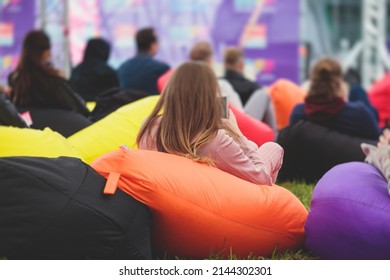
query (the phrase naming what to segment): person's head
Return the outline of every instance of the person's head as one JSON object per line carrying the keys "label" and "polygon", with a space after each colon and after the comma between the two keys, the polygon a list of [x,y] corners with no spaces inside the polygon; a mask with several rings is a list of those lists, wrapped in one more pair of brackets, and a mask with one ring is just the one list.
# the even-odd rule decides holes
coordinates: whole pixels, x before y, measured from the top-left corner
{"label": "person's head", "polygon": [[199,148],[213,139],[222,125],[221,117],[222,101],[216,76],[212,70],[206,63],[190,61],[182,64],[176,70],[163,91],[162,95],[152,113],[146,120],[138,135],[137,140],[138,144],[144,135],[148,135],[152,123],[159,115],[163,111],[160,125],[157,131],[156,139],[157,149],[160,151],[188,157],[195,160],[202,161],[208,161],[208,159],[201,158],[198,154]]}
{"label": "person's head", "polygon": [[32,30],[26,34],[23,43],[22,53],[14,75],[14,81],[12,81],[12,99],[15,104],[21,106],[28,104],[31,97],[29,93],[32,84],[37,85],[41,92],[38,94],[45,94],[42,92],[52,92],[52,88],[48,80],[49,75],[59,77],[59,72],[52,67],[51,62],[51,45],[49,37],[44,31],[38,30]]}
{"label": "person's head", "polygon": [[199,42],[196,42],[190,51],[190,60],[204,62],[210,65],[212,64],[213,60],[213,52],[211,44],[207,42],[203,41]]}
{"label": "person's head", "polygon": [[157,53],[158,49],[158,39],[153,28],[149,27],[148,28],[144,28],[139,30],[136,34],[136,43],[138,52],[143,53],[148,53],[148,54],[153,56]]}
{"label": "person's head", "polygon": [[340,97],[347,101],[348,99],[348,91],[344,82],[343,77],[342,68],[338,61],[334,59],[326,57],[319,60],[314,66],[311,72],[310,80],[310,84],[309,91],[307,97],[320,97],[326,100],[330,101],[336,98]]}
{"label": "person's head", "polygon": [[224,63],[225,69],[228,69],[240,72],[242,72],[244,68],[244,55],[242,49],[237,47],[229,47],[225,49],[224,56]]}
{"label": "person's head", "polygon": [[23,43],[22,56],[21,54],[20,64],[28,62],[33,63],[38,65],[43,63],[50,62],[51,58],[51,45],[50,40],[47,34],[40,30],[33,30],[28,32],[25,37]]}
{"label": "person's head", "polygon": [[111,47],[110,46],[109,42],[101,38],[94,38],[89,40],[85,49],[84,54],[84,60],[92,59],[96,59],[105,62],[107,62],[109,57]]}

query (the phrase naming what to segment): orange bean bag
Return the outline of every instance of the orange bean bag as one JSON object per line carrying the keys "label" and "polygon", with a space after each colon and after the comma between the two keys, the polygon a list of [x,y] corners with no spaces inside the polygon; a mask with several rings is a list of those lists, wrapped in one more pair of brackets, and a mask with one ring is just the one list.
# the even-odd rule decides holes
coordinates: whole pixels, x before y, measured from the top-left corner
{"label": "orange bean bag", "polygon": [[153,248],[156,253],[165,253],[184,258],[195,259],[208,258],[212,253],[227,257],[231,252],[241,258],[245,258],[251,253],[258,256],[271,256],[273,252],[301,247],[304,240],[304,226],[307,216],[307,211],[300,201],[288,190],[276,185],[271,186],[255,185],[218,169],[204,164],[198,163],[184,157],[153,151],[122,149],[102,156],[93,162],[92,166],[95,170],[108,179],[105,189],[105,193],[110,194],[114,193],[117,186],[122,190],[148,206],[152,213],[153,221],[152,239]]}
{"label": "orange bean bag", "polygon": [[368,97],[371,104],[377,109],[379,117],[379,126],[383,128],[388,120],[390,125],[390,74],[387,74],[379,80],[372,85],[368,92]]}
{"label": "orange bean bag", "polygon": [[306,94],[304,90],[294,83],[288,80],[284,79],[280,79],[273,83],[270,88],[269,93],[275,110],[277,125],[277,129],[280,130],[289,124],[290,115],[292,111],[296,104],[303,102]]}

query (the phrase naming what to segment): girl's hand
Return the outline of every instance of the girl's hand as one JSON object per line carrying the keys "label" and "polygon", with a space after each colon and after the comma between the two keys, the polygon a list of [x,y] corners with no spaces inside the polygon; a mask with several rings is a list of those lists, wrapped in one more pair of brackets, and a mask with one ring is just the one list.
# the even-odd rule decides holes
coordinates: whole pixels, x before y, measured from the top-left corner
{"label": "girl's hand", "polygon": [[241,131],[238,126],[236,118],[233,112],[229,109],[228,119],[224,118],[222,120],[225,126],[229,127],[231,130],[239,136],[243,136],[242,132]]}

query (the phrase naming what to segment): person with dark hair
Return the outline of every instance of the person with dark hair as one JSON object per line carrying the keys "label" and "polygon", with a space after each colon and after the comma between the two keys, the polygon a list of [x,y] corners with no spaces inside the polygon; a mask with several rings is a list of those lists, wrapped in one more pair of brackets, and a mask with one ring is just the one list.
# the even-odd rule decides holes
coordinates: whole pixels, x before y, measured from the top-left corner
{"label": "person with dark hair", "polygon": [[115,70],[107,64],[109,57],[111,47],[108,41],[101,38],[93,38],[88,41],[84,54],[83,61],[73,69],[69,81],[71,87],[87,101],[95,101],[98,94],[115,87],[119,87],[119,81]]}
{"label": "person with dark hair", "polygon": [[361,102],[366,106],[377,122],[379,121],[379,116],[377,110],[373,107],[368,98],[366,90],[364,88],[361,83],[361,80],[359,72],[356,69],[352,68],[348,68],[348,69],[344,75],[344,80],[348,83],[349,87],[349,101],[352,102]]}
{"label": "person with dark hair", "polygon": [[241,48],[235,47],[229,47],[225,49],[224,56],[224,64],[225,72],[223,78],[227,80],[233,87],[235,91],[239,94],[244,107],[250,96],[256,91],[256,90],[260,88],[259,84],[246,78],[243,74],[244,70],[244,54]]}
{"label": "person with dark hair", "polygon": [[8,78],[8,83],[11,88],[10,97],[16,107],[58,108],[59,109],[73,110],[85,116],[89,116],[89,111],[85,105],[85,101],[76,93],[72,90],[63,76],[59,71],[52,67],[51,62],[51,45],[50,40],[46,33],[40,30],[34,30],[27,33],[24,39],[22,53],[18,64],[15,71],[10,74]]}
{"label": "person with dark hair", "polygon": [[157,81],[160,76],[170,69],[170,65],[152,58],[158,53],[158,39],[153,28],[145,28],[139,30],[136,35],[137,54],[123,63],[117,71],[121,89],[122,88],[140,90],[147,92],[150,94],[158,94]]}
{"label": "person with dark hair", "polygon": [[310,121],[325,126],[336,131],[350,135],[367,139],[378,139],[381,132],[377,123],[365,105],[360,102],[348,102],[348,90],[346,85],[343,80],[343,76],[341,67],[338,61],[330,58],[322,58],[315,64],[311,73],[309,90],[304,102],[297,105],[293,110],[290,117],[290,127],[301,120]]}

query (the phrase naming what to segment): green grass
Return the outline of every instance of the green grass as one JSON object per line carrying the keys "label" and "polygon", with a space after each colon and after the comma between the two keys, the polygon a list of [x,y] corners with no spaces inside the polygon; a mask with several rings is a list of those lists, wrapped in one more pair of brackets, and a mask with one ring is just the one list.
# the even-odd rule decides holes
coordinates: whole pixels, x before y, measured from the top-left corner
{"label": "green grass", "polygon": [[302,203],[303,203],[308,211],[310,207],[310,203],[312,194],[315,184],[306,184],[302,182],[278,182],[278,185],[282,186],[290,191],[299,198]]}

